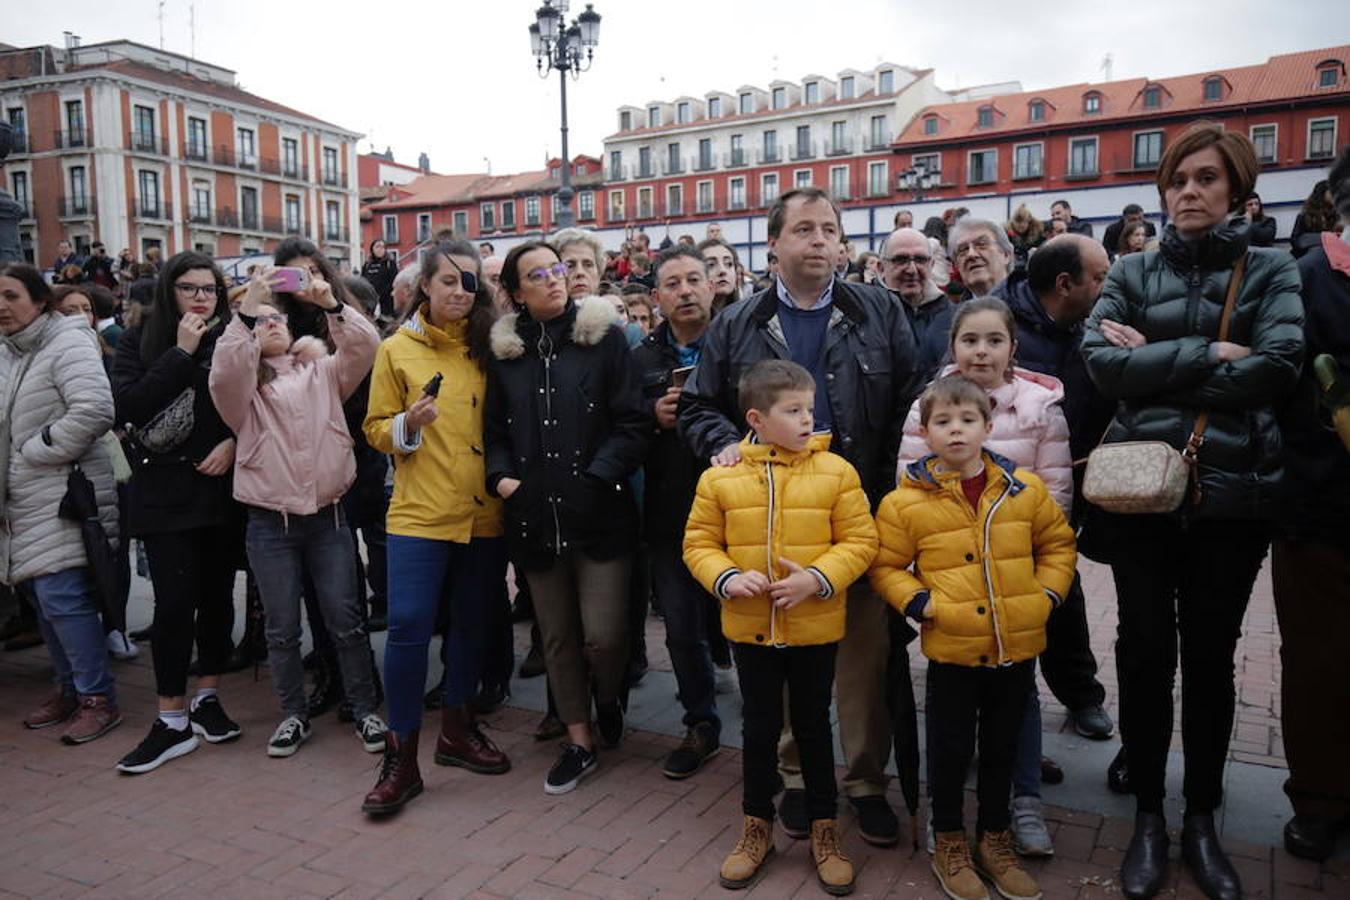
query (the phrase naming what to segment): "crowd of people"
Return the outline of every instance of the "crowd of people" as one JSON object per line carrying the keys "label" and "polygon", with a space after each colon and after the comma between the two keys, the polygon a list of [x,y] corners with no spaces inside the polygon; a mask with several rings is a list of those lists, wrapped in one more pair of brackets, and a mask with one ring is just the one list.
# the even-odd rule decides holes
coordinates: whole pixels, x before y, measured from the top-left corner
{"label": "crowd of people", "polygon": [[[515,245],[504,257],[445,232],[401,271],[378,240],[358,275],[342,275],[313,243],[293,237],[233,288],[209,256],[188,250],[150,266],[108,259],[101,245],[81,264],[64,244],[54,286],[29,264],[0,263],[0,578],[27,606],[50,656],[55,689],[22,723],[84,745],[122,722],[109,650],[134,653],[124,619],[134,536],[142,547],[155,601],[149,636],[159,708],[146,735],[115,764],[134,775],[243,732],[226,710],[227,671],[265,659],[278,705],[267,756],[294,756],[330,708],[382,762],[362,810],[391,816],[425,790],[418,749],[426,710],[440,710],[433,761],[487,776],[510,772],[511,761],[478,724],[510,695],[514,618],[535,621],[522,674],[547,674],[548,708],[535,737],[562,741],[543,790],[573,791],[625,737],[629,690],[644,676],[648,606],[662,617],[687,733],[660,766],[669,779],[692,778],[721,748],[720,700],[734,671],[742,705],[742,824],[718,876],[728,889],[753,885],[771,862],[775,827],[809,844],[818,882],[831,895],[852,892],[856,875],[838,837],[841,790],[867,843],[898,844],[901,824],[886,795],[913,638],[926,658],[927,843],[940,888],[956,900],[1042,896],[1020,858],[1054,854],[1039,795],[1063,770],[1043,755],[1037,668],[1079,734],[1104,741],[1115,733],[1090,643],[1078,554],[1111,566],[1118,613],[1116,656],[1122,747],[1108,774],[1112,789],[1133,794],[1138,809],[1119,884],[1128,898],[1157,895],[1167,875],[1166,771],[1179,654],[1184,758],[1182,859],[1207,897],[1239,898],[1242,885],[1215,829],[1234,714],[1234,653],[1257,574],[1271,549],[1282,645],[1289,851],[1323,859],[1350,818],[1349,725],[1323,713],[1350,705],[1334,635],[1350,633],[1350,438],[1327,425],[1350,391],[1336,369],[1350,366],[1350,228],[1350,150],[1314,193],[1333,210],[1302,218],[1300,258],[1277,248],[1254,189],[1259,166],[1245,136],[1198,122],[1167,147],[1156,180],[1168,223],[1158,231],[1131,205],[1100,243],[1062,200],[1046,226],[1023,205],[1005,225],[955,210],[918,228],[904,211],[880,249],[855,258],[830,195],[808,186],[781,195],[767,216],[771,270],[755,278],[717,227],[655,249],[638,233],[616,254],[579,228]],[[1082,461],[1113,445],[1148,442],[1171,449],[1188,484],[1170,508],[1134,511],[1085,494]],[[966,772],[979,759],[974,841],[962,817]],[[239,573],[246,585],[244,640],[233,642]],[[427,693],[432,638],[439,636],[443,675]],[[830,705],[836,703],[844,776],[837,782]],[[371,651],[370,632],[388,628],[383,660]]]}

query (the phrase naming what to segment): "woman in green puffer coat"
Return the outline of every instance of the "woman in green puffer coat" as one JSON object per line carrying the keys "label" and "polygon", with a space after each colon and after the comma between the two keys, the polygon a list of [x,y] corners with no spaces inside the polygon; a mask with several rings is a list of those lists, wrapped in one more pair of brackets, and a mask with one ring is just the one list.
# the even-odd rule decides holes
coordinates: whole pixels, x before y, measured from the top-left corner
{"label": "woman in green puffer coat", "polygon": [[[1249,139],[1211,123],[1195,123],[1170,146],[1160,164],[1156,182],[1169,218],[1159,249],[1118,258],[1086,328],[1083,346],[1088,371],[1103,395],[1118,401],[1117,412],[1104,441],[1162,441],[1181,451],[1203,410],[1209,414],[1195,470],[1201,493],[1170,515],[1117,515],[1094,510],[1094,537],[1109,549],[1120,610],[1116,650],[1123,740],[1130,782],[1138,803],[1135,833],[1122,864],[1122,891],[1129,897],[1153,897],[1165,878],[1168,839],[1163,815],[1164,779],[1173,723],[1172,697],[1179,646],[1182,674],[1185,815],[1182,833],[1183,857],[1208,897],[1238,900],[1240,881],[1218,842],[1212,814],[1221,801],[1223,771],[1234,714],[1233,657],[1247,603],[1269,544],[1273,494],[1281,476],[1281,441],[1273,407],[1297,382],[1303,349],[1300,278],[1293,260],[1282,251],[1249,247],[1247,232],[1224,224],[1253,187],[1259,168]],[[1220,321],[1233,268],[1246,253],[1247,260],[1226,340],[1218,340]]]}

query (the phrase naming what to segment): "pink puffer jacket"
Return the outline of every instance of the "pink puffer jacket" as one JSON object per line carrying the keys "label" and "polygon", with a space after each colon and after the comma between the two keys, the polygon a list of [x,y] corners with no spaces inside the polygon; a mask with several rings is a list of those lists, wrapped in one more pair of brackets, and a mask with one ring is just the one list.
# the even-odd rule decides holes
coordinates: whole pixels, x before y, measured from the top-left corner
{"label": "pink puffer jacket", "polygon": [[371,370],[380,339],[376,328],[355,309],[345,307],[326,317],[330,336],[336,346],[336,354],[314,354],[299,340],[289,353],[263,360],[277,375],[265,387],[258,388],[260,348],[252,330],[236,315],[216,344],[209,381],[211,394],[222,419],[238,436],[234,475],[234,496],[239,502],[286,514],[311,515],[339,500],[356,478],[351,439],[343,412],[343,403]]}
{"label": "pink puffer jacket", "polygon": [[[1073,492],[1072,462],[1067,422],[1060,405],[1064,395],[1061,382],[1055,377],[1015,367],[1013,380],[990,393],[994,430],[984,446],[992,452],[1013,460],[1017,466],[1031,471],[1040,477],[1067,517],[1071,511]],[[898,460],[897,479],[899,483],[907,466],[931,452],[919,432],[920,426],[919,404],[917,399],[908,414]],[[956,366],[948,365],[939,376],[956,373]]]}

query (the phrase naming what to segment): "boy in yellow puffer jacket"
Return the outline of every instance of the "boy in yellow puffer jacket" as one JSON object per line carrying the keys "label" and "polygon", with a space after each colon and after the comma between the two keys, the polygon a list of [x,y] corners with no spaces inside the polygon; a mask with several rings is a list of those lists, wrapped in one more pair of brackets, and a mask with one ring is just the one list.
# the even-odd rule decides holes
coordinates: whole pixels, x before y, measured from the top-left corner
{"label": "boy in yellow puffer jacket", "polygon": [[[946,893],[955,900],[985,900],[988,896],[976,870],[990,879],[1005,898],[1035,900],[1042,895],[1035,881],[1019,866],[1010,837],[1009,795],[1016,741],[1028,691],[1034,689],[1035,659],[1045,647],[1045,621],[1072,584],[1076,561],[1075,539],[1060,508],[1037,476],[982,448],[992,428],[989,400],[985,390],[959,374],[936,380],[920,398],[921,432],[933,453],[908,467],[899,487],[883,500],[876,515],[881,546],[870,574],[873,587],[892,605],[922,625],[922,650],[930,660],[927,677],[932,818],[936,848],[932,867]],[[977,743],[979,752],[977,843],[973,860],[962,822],[963,783]]]}
{"label": "boy in yellow puffer jacket", "polygon": [[741,379],[737,390],[754,434],[740,443],[741,461],[702,473],[685,532],[684,560],[691,574],[722,602],[722,628],[734,651],[743,700],[743,835],[720,869],[723,887],[744,888],[755,880],[772,848],[773,796],[777,788],[777,746],[783,719],[783,687],[788,686],[790,724],[799,749],[811,826],[812,851],[820,883],[832,894],[851,893],[854,881],[851,863],[840,849],[836,818],[837,799],[829,711],[837,646],[844,634],[846,589],[867,571],[877,548],[876,532],[858,474],[846,460],[828,451],[829,435],[813,435],[814,380],[806,369],[788,360],[768,360],[755,364]]}

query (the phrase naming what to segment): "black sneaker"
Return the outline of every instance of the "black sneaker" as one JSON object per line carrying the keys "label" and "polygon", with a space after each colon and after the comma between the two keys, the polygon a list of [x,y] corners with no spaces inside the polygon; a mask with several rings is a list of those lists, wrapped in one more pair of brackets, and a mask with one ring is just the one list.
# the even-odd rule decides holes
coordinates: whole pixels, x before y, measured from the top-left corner
{"label": "black sneaker", "polygon": [[617,700],[596,703],[597,729],[605,748],[617,748],[621,742],[625,732],[624,711],[621,702]]}
{"label": "black sneaker", "polygon": [[667,777],[675,780],[686,778],[694,774],[710,759],[720,751],[720,743],[714,726],[708,722],[699,722],[687,730],[682,744],[667,756],[663,768],[663,774]]}
{"label": "black sneaker", "polygon": [[595,753],[572,743],[564,743],[562,755],[550,770],[546,778],[545,789],[546,794],[555,795],[570,792],[576,787],[580,780],[592,772],[597,767],[597,757]]}
{"label": "black sneaker", "polygon": [[1092,705],[1082,709],[1071,711],[1069,716],[1078,734],[1084,737],[1094,740],[1107,740],[1113,735],[1114,726],[1110,717],[1100,705]]}
{"label": "black sneaker", "polygon": [[867,843],[880,847],[890,847],[899,843],[899,820],[883,795],[850,798],[850,803],[853,808],[858,821],[859,834]]}
{"label": "black sneaker", "polygon": [[180,730],[171,728],[157,716],[146,738],[117,764],[117,770],[129,774],[139,774],[149,772],[170,760],[191,752],[198,748],[198,739],[191,728]]}
{"label": "black sneaker", "polygon": [[294,754],[302,743],[311,736],[311,727],[308,721],[295,716],[289,716],[280,723],[268,742],[267,753],[270,757],[287,757]]}
{"label": "black sneaker", "polygon": [[783,827],[784,832],[791,838],[800,840],[809,836],[811,827],[806,808],[806,797],[804,789],[785,789],[782,795],[778,810],[779,820]]}
{"label": "black sneaker", "polygon": [[233,740],[239,737],[242,731],[239,725],[229,718],[217,696],[211,695],[203,698],[189,714],[192,731],[204,738],[208,743],[221,743]]}

